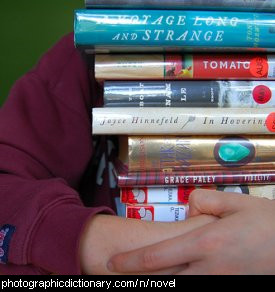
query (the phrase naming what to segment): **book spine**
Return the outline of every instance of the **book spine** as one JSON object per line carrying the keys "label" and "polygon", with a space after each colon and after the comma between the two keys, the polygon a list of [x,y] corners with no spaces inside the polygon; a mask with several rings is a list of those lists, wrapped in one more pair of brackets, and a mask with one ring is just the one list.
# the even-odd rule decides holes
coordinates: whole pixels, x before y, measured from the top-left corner
{"label": "book spine", "polygon": [[230,54],[99,54],[95,56],[95,78],[99,80],[162,80],[177,79],[181,80],[188,79],[228,79],[241,80],[256,79],[275,80],[275,55],[253,54]]}
{"label": "book spine", "polygon": [[[267,185],[263,186],[257,186],[248,188],[248,194],[256,197],[265,198],[273,200],[275,199],[275,189],[274,185]],[[221,190],[223,190],[222,188]]]}
{"label": "book spine", "polygon": [[87,8],[99,8],[97,7],[106,8],[142,8],[156,8],[158,9],[163,8],[165,9],[169,8],[178,9],[205,9],[228,10],[236,10],[249,11],[253,10],[268,11],[275,11],[275,4],[273,0],[213,0],[208,1],[202,0],[115,0],[85,0],[85,4]]}
{"label": "book spine", "polygon": [[161,203],[168,204],[189,204],[189,197],[192,191],[196,189],[209,189],[227,192],[232,192],[242,194],[247,194],[249,195],[271,199],[275,199],[275,185],[254,186],[250,185],[223,186],[222,186],[211,185],[206,187],[192,186],[183,187],[185,186],[171,187],[137,187],[121,188],[120,194],[121,202],[127,204],[157,204]]}
{"label": "book spine", "polygon": [[131,48],[132,51],[136,50],[152,48],[151,52],[160,48],[192,48],[212,48],[214,51],[216,48],[255,49],[264,49],[275,50],[275,35],[274,14],[270,13],[217,11],[161,10],[133,10],[99,9],[97,10],[76,10],[75,15],[75,42],[76,46],[81,46],[95,48],[114,47],[119,47],[121,50]]}
{"label": "book spine", "polygon": [[196,186],[209,185],[234,185],[271,184],[275,184],[275,170],[247,170],[239,171],[235,170],[233,171],[228,170],[224,171],[175,171],[164,172],[158,171],[134,172],[117,171],[115,175],[119,187],[123,188],[123,187],[164,186],[191,186],[198,185]]}
{"label": "book spine", "polygon": [[156,170],[173,169],[200,170],[201,168],[208,169],[233,168],[239,168],[243,167],[248,168],[266,168],[275,167],[275,139],[269,136],[258,137],[224,136],[215,136],[211,137],[207,136],[192,136],[170,137],[130,136],[128,139],[128,165],[129,171],[146,171],[147,169]]}
{"label": "book spine", "polygon": [[271,81],[214,81],[209,81],[106,81],[104,84],[104,106],[109,107],[199,107],[232,107],[241,108],[264,107],[270,108],[275,106],[275,82]]}
{"label": "book spine", "polygon": [[167,205],[161,204],[151,204],[149,205],[127,205],[126,208],[126,217],[129,218],[137,219],[147,221],[168,222],[172,222],[181,221],[186,219],[188,214],[188,206],[184,205],[171,204]]}
{"label": "book spine", "polygon": [[275,113],[273,108],[252,108],[248,109],[230,108],[215,108],[215,111],[211,108],[166,108],[165,111],[160,107],[152,108],[111,108],[106,107],[102,108],[92,108],[92,129],[94,135],[100,135],[105,134],[112,135],[115,133],[118,135],[158,135],[162,134],[171,135],[193,135],[197,134],[204,135],[248,134],[275,134]]}
{"label": "book spine", "polygon": [[141,188],[133,187],[128,188],[120,188],[120,198],[122,203],[135,204],[150,204],[159,203],[188,204],[189,200],[190,193],[196,188],[194,187],[139,187]]}

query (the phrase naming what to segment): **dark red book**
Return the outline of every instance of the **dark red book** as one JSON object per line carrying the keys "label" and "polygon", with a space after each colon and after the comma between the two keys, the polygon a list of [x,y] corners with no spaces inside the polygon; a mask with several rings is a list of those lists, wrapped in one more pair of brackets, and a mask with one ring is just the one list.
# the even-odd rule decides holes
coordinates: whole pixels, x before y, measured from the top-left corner
{"label": "dark red book", "polygon": [[275,184],[275,169],[268,169],[248,170],[244,169],[240,170],[236,169],[225,170],[189,171],[184,170],[170,171],[151,171],[133,172],[129,172],[127,166],[117,160],[114,170],[114,174],[117,179],[117,183],[119,187],[142,186],[164,186],[171,185],[169,186],[194,185],[240,185],[263,184]]}

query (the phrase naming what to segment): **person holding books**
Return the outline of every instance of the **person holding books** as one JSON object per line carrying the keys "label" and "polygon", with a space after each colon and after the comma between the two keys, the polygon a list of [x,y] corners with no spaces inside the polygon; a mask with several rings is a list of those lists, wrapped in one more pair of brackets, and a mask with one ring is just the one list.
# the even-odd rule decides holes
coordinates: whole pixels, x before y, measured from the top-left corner
{"label": "person holding books", "polygon": [[[90,108],[98,103],[95,92],[96,88],[95,82],[90,83],[88,69],[79,52],[74,47],[72,33],[64,38],[42,58],[36,67],[16,82],[0,114],[0,194],[1,198],[0,213],[0,250],[0,274],[116,274],[133,273],[148,274],[207,273],[207,267],[209,272],[240,273],[271,273],[275,271],[273,258],[275,234],[273,227],[275,216],[275,205],[271,201],[234,195],[228,196],[215,192],[195,193],[191,195],[191,218],[183,222],[171,223],[144,222],[115,216],[113,193],[108,184],[108,173],[106,169],[96,175],[92,170],[100,157],[107,159],[105,143],[97,142],[103,147],[95,147],[96,143],[91,134]],[[90,202],[89,207],[84,206],[80,198]],[[228,258],[212,259],[218,255]],[[200,262],[203,268],[194,269]],[[222,263],[223,269],[218,268]]]}
{"label": "person holding books", "polygon": [[[90,83],[87,63],[83,60],[79,51],[74,47],[73,33],[64,38],[42,58],[36,67],[16,82],[10,93],[9,97],[1,109],[0,118],[0,196],[1,200],[0,211],[0,262],[0,274],[109,274],[107,263],[110,257],[116,253],[137,248],[179,235],[191,229],[216,220],[213,216],[204,216],[196,218],[189,223],[173,223],[169,224],[144,222],[114,216],[115,208],[112,189],[109,188],[107,169],[94,174],[93,166],[104,154],[107,158],[105,143],[100,142],[97,148],[95,137],[91,136],[91,123],[90,114],[92,105],[96,105],[95,82]],[[155,273],[171,273],[179,270],[172,267]],[[83,205],[81,198],[89,202],[89,208]]]}

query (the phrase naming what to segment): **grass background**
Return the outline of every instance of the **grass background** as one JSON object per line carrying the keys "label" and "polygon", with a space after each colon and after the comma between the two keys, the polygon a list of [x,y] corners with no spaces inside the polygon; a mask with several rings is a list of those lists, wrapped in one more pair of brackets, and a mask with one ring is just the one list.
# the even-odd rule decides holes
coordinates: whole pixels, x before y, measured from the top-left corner
{"label": "grass background", "polygon": [[0,35],[1,39],[0,44],[0,105],[2,105],[6,98],[12,85],[17,79],[34,66],[39,59],[41,55],[45,52],[65,34],[73,30],[73,10],[79,8],[84,8],[84,0],[45,0],[41,1],[37,0],[0,0]]}

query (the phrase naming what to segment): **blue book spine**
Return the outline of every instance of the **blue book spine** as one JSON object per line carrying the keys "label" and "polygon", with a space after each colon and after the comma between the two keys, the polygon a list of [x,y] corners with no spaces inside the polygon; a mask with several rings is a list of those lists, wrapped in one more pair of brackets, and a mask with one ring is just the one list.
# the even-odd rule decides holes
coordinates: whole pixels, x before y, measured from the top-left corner
{"label": "blue book spine", "polygon": [[87,8],[104,8],[127,9],[186,9],[195,10],[199,9],[204,10],[217,10],[254,11],[275,11],[275,0],[206,0],[142,0],[85,0],[85,4]]}
{"label": "blue book spine", "polygon": [[161,48],[195,49],[210,48],[221,49],[225,48],[240,49],[266,49],[270,51],[275,51],[275,13],[212,11],[168,10],[125,10],[100,9],[96,10],[75,10],[75,42],[76,46],[92,48],[108,47],[137,49],[146,47]]}

